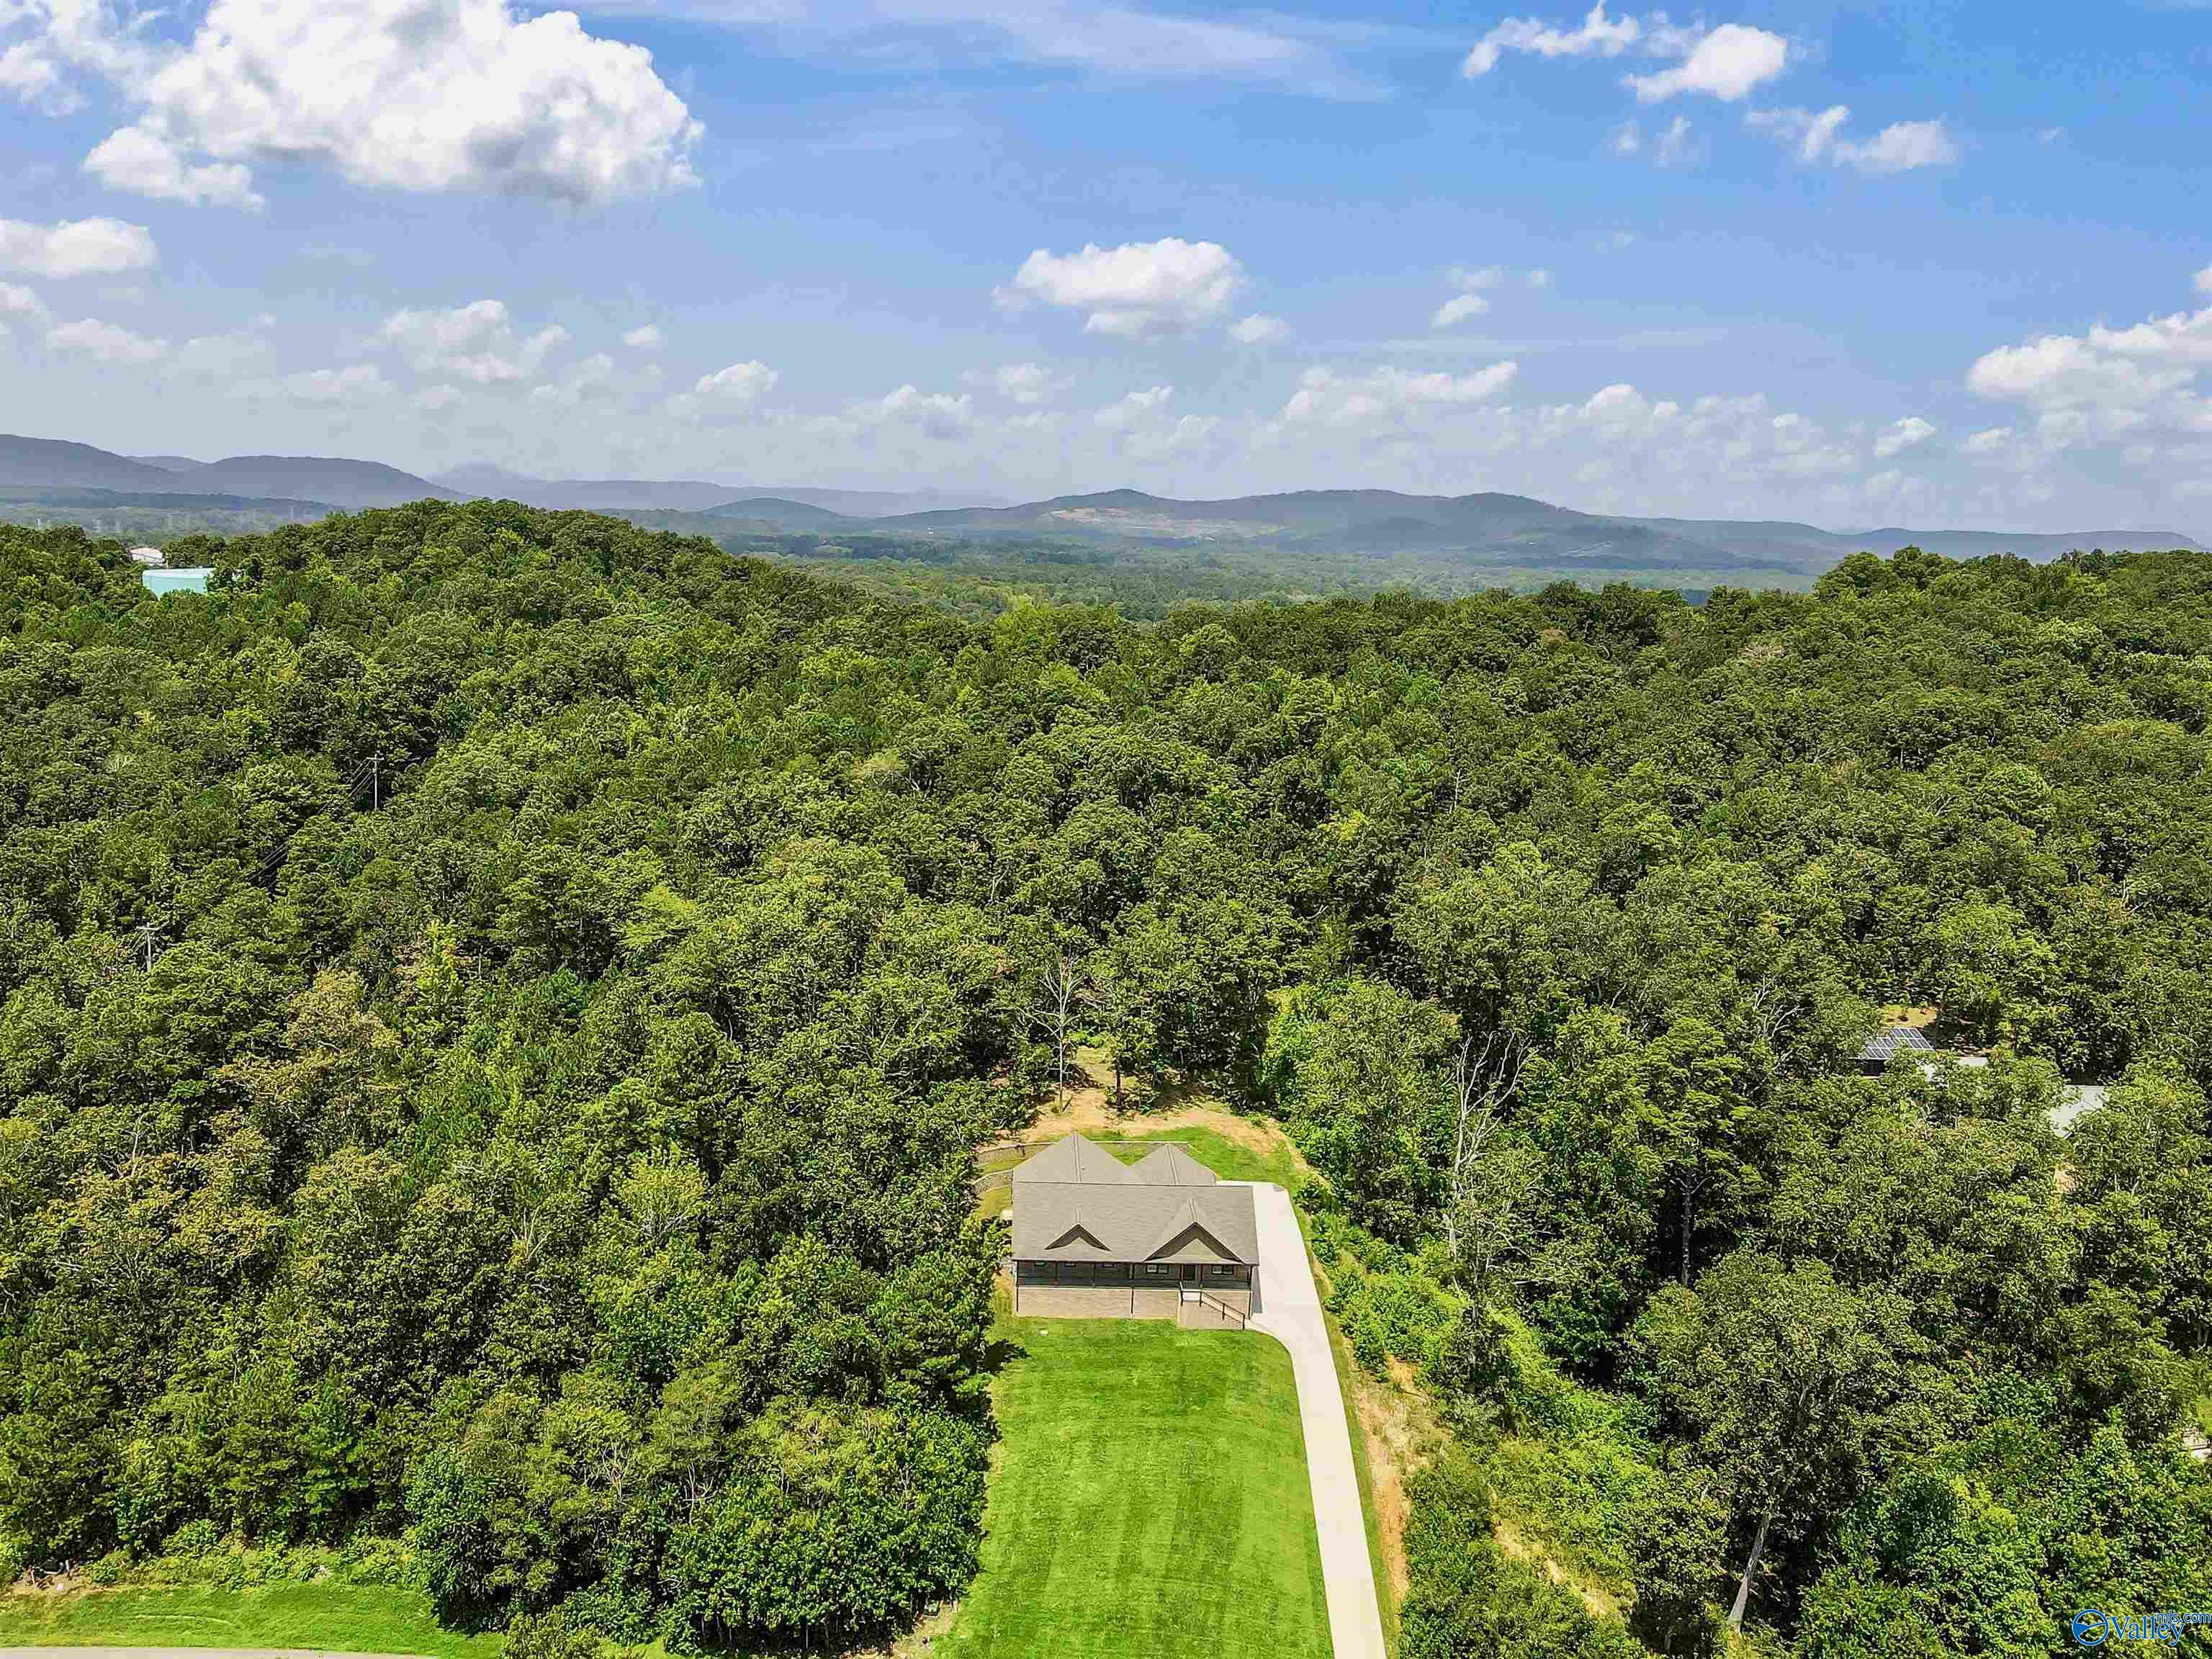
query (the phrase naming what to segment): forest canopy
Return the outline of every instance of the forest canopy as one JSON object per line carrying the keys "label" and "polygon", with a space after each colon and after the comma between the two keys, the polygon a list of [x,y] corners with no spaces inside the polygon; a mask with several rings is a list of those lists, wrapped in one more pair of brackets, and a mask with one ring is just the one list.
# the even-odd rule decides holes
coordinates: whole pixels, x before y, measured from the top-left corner
{"label": "forest canopy", "polygon": [[[790,1638],[897,1626],[973,1572],[990,1440],[986,1344],[1001,1237],[970,1205],[975,1147],[1027,1121],[1054,1062],[1052,982],[1079,982],[1082,1033],[1133,1077],[1198,1079],[1289,1121],[1320,1172],[1315,1247],[1346,1261],[1342,1314],[1364,1360],[1404,1359],[1449,1401],[1463,1446],[1415,1484],[1409,1656],[1707,1651],[1732,1598],[1808,1658],[2052,1652],[2075,1606],[2212,1607],[2212,1479],[2178,1437],[2212,1391],[2212,565],[2194,554],[1847,560],[1809,592],[1593,591],[1183,607],[1141,626],[1107,606],[1020,603],[987,620],[890,600],[617,520],[478,501],[374,511],[204,546],[209,594],[152,599],[118,544],[0,526],[0,1555],[42,1566],[161,1550],[183,1530],[322,1541],[408,1529],[447,1616],[477,1624],[553,1611],[623,1641]],[[1632,1635],[1543,1598],[1539,1576],[1492,1550],[1483,1444],[1516,1425],[1583,1432],[1606,1401]],[[1883,1008],[1911,1006],[1988,1064],[1856,1067]],[[2062,1079],[2116,1085],[2066,1140],[2049,1123]]]}

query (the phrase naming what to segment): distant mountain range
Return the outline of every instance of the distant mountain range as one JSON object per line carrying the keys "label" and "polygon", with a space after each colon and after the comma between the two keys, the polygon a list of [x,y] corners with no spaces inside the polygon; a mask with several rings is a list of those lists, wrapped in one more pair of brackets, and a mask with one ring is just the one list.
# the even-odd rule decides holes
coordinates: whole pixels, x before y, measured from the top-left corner
{"label": "distant mountain range", "polygon": [[437,482],[463,494],[512,499],[543,507],[612,513],[659,511],[704,513],[740,501],[769,501],[786,506],[795,504],[842,517],[869,519],[931,510],[1006,505],[990,498],[939,490],[891,492],[745,486],[695,480],[546,480],[484,465],[457,469],[443,475]]}
{"label": "distant mountain range", "polygon": [[713,534],[792,533],[831,538],[910,538],[923,541],[1073,541],[1166,549],[1236,544],[1356,559],[1418,555],[1462,566],[1601,571],[1818,574],[1857,550],[1887,552],[1909,544],[1954,558],[2008,551],[2041,562],[2075,548],[2205,550],[2172,531],[2090,530],[2061,534],[1942,531],[1895,527],[1841,533],[1795,522],[1609,517],[1502,493],[1428,497],[1382,490],[1310,490],[1209,501],[1179,501],[1125,489],[1009,506],[938,491],[882,492],[746,488],[703,481],[540,480],[485,466],[459,470],[434,482],[374,462],[337,458],[246,456],[205,463],[177,455],[127,457],[76,443],[0,434],[0,506],[76,491],[112,492],[114,506],[169,506],[182,499],[232,498],[264,515],[386,506],[428,497],[453,501],[488,495],[547,507],[603,511]]}

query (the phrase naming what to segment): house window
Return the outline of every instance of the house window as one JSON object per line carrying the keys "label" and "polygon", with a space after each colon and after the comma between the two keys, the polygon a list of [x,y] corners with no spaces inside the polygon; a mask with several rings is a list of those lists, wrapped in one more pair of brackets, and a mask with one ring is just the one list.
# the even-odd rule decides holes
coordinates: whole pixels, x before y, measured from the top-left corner
{"label": "house window", "polygon": [[1150,1279],[1166,1279],[1174,1270],[1170,1266],[1163,1264],[1146,1264],[1145,1270],[1146,1277]]}

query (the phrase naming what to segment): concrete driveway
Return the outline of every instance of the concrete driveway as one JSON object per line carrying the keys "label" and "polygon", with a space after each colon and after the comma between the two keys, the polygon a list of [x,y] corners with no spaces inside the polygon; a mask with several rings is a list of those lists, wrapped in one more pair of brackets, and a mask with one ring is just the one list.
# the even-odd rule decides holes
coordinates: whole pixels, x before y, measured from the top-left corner
{"label": "concrete driveway", "polygon": [[1323,1571],[1325,1597],[1334,1659],[1387,1659],[1346,1410],[1316,1288],[1291,1199],[1281,1187],[1270,1183],[1247,1183],[1253,1188],[1261,1261],[1249,1325],[1281,1340],[1292,1358]]}

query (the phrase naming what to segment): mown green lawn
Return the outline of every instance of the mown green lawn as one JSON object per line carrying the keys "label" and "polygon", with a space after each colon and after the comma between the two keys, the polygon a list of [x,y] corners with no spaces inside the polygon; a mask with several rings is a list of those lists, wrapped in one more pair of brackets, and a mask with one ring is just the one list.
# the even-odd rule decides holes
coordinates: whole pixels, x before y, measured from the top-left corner
{"label": "mown green lawn", "polygon": [[438,1659],[498,1659],[505,1642],[500,1634],[470,1636],[439,1626],[423,1594],[395,1587],[289,1583],[237,1590],[198,1585],[131,1585],[52,1594],[0,1594],[0,1645],[259,1647],[289,1647],[434,1656]]}
{"label": "mown green lawn", "polygon": [[1291,1364],[1280,1345],[1258,1333],[1182,1331],[1164,1322],[1008,1320],[997,1333],[1017,1351],[1000,1372],[995,1395],[1003,1443],[991,1481],[981,1571],[939,1651],[957,1659],[1329,1659],[1320,1563]]}

